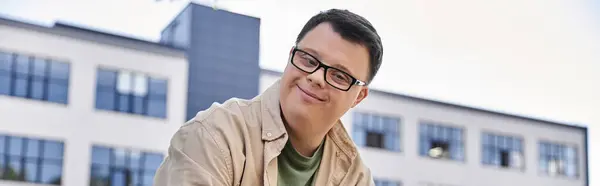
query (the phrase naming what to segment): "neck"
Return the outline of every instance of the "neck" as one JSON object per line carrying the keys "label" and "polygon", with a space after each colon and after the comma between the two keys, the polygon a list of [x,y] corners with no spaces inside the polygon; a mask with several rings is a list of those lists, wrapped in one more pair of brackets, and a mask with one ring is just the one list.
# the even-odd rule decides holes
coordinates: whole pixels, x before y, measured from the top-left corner
{"label": "neck", "polygon": [[306,157],[312,157],[315,152],[321,144],[325,136],[326,135],[304,135],[298,134],[293,132],[288,129],[289,139],[292,145],[297,152]]}
{"label": "neck", "polygon": [[283,122],[287,132],[288,132],[290,142],[296,151],[302,155],[306,157],[312,157],[314,153],[321,144],[321,143],[325,137],[326,132],[321,134],[316,134],[313,132],[306,132],[296,131],[289,126],[287,121],[284,118]]}
{"label": "neck", "polygon": [[306,157],[312,157],[316,150],[320,146],[324,139],[328,131],[320,132],[313,131],[309,131],[305,130],[306,131],[295,130],[290,127],[288,121],[283,112],[280,104],[280,112],[283,124],[287,132],[289,137],[289,141],[291,142],[292,146],[297,152]]}

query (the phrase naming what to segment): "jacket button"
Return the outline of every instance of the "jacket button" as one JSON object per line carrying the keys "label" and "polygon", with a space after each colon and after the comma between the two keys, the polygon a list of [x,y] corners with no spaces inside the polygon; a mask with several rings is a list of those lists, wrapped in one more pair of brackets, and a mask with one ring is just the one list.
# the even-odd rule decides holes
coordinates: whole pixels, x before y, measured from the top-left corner
{"label": "jacket button", "polygon": [[271,137],[272,135],[273,134],[269,132],[265,135],[267,135],[267,137]]}

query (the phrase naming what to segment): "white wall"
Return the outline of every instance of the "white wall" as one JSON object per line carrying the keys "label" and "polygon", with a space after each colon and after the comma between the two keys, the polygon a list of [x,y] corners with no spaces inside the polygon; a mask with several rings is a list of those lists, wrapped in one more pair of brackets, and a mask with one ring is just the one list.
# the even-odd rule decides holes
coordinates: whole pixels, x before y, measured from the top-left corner
{"label": "white wall", "polygon": [[[165,154],[172,135],[184,122],[187,82],[187,63],[184,57],[172,57],[86,41],[1,25],[0,30],[0,49],[8,51],[64,60],[71,64],[68,105],[64,105],[0,95],[0,133],[60,140],[65,142],[65,151],[63,171],[63,186],[77,186],[88,185],[91,153],[91,145],[96,144],[137,149]],[[155,76],[168,78],[167,119],[160,119],[95,109],[95,94],[96,72],[99,65],[123,69],[133,70]]]}
{"label": "white wall", "polygon": [[[512,118],[499,116],[447,107],[439,105],[403,99],[375,92],[371,92],[368,98],[345,115],[342,120],[348,131],[352,131],[352,112],[365,111],[401,118],[401,138],[402,152],[393,152],[370,148],[360,148],[361,156],[372,171],[375,177],[402,181],[405,186],[416,186],[426,182],[456,186],[495,186],[518,185],[553,186],[580,186],[585,184],[586,176],[583,149],[584,135],[582,131],[570,128],[555,126]],[[466,162],[460,162],[441,160],[436,160],[419,156],[418,147],[418,126],[420,120],[435,121],[465,128],[465,152]],[[525,170],[507,170],[481,165],[481,136],[482,130],[520,136],[524,137]],[[556,141],[568,144],[575,144],[578,150],[579,168],[578,172],[583,175],[578,179],[573,179],[545,176],[538,173],[538,143],[540,139]],[[263,73],[260,80],[261,92],[278,79],[277,75]]]}

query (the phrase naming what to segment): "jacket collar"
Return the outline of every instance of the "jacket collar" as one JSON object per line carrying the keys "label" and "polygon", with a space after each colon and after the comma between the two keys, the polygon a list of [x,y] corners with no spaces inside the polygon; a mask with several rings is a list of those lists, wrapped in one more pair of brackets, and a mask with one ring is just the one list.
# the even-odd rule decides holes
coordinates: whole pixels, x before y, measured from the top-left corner
{"label": "jacket collar", "polygon": [[[257,98],[261,101],[262,134],[262,140],[267,141],[273,141],[283,136],[287,142],[286,130],[282,120],[280,104],[280,80],[278,80]],[[357,149],[347,132],[342,122],[339,119],[337,122],[328,133],[327,136],[346,156],[352,160],[357,156]]]}
{"label": "jacket collar", "polygon": [[285,127],[283,123],[281,114],[280,109],[279,101],[280,95],[280,85],[279,80],[266,90],[258,97],[261,103],[262,132],[262,139],[266,141],[272,141],[279,138],[285,134],[287,134]]}

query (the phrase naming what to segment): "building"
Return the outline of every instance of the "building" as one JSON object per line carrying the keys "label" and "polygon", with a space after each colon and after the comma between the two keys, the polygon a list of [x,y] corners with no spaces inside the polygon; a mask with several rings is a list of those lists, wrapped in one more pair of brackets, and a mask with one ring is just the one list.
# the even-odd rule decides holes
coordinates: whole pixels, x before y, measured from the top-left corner
{"label": "building", "polygon": [[[260,19],[219,10],[191,3],[163,31],[160,43],[148,42],[59,23],[51,27],[41,26],[0,18],[0,186],[14,186],[53,185],[59,181],[63,186],[102,185],[148,185],[158,164],[166,154],[169,141],[175,131],[188,119],[214,102],[221,102],[231,97],[250,98],[263,91],[278,79],[280,72],[260,69],[258,65]],[[346,128],[361,151],[361,156],[371,169],[377,185],[430,186],[504,186],[508,185],[539,186],[575,186],[588,185],[587,129],[586,128],[380,91],[372,90],[368,98],[342,118]],[[244,79],[233,82],[226,79]]]}
{"label": "building", "polygon": [[84,29],[59,23],[51,27],[41,26],[0,18],[0,168],[1,175],[0,185],[7,186],[43,185],[60,183],[65,186],[75,186],[90,185],[91,180],[98,183],[110,180],[117,181],[131,179],[138,185],[151,182],[154,171],[165,155],[172,134],[185,122],[185,113],[187,81],[187,63],[183,50],[158,44]]}
{"label": "building", "polygon": [[[194,117],[198,111],[206,109],[215,102],[221,103],[232,97],[247,99],[256,96],[259,87],[258,82],[260,70],[259,59],[260,19],[220,10],[190,2],[183,10],[161,33],[161,43],[184,49],[187,56],[189,65],[188,74],[188,87],[187,94],[188,98],[186,120]],[[229,81],[233,78],[237,81]]]}
{"label": "building", "polygon": [[[344,115],[342,121],[356,144],[364,161],[371,169],[377,185],[430,186],[503,186],[511,185],[520,186],[576,186],[589,185],[588,170],[587,130],[586,128],[480,109],[375,90],[371,90],[369,96],[356,107]],[[281,73],[263,69],[260,82],[262,92],[280,77]]]}

